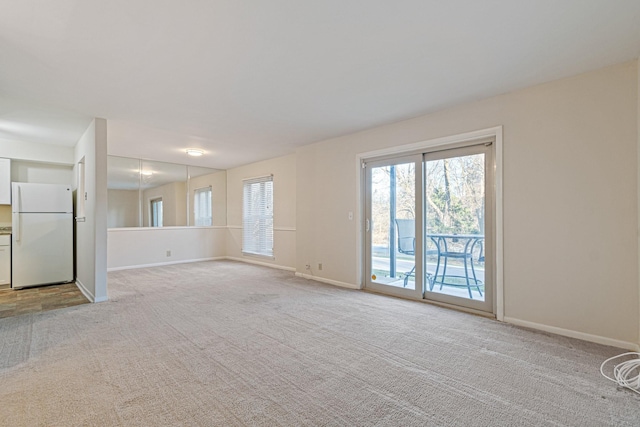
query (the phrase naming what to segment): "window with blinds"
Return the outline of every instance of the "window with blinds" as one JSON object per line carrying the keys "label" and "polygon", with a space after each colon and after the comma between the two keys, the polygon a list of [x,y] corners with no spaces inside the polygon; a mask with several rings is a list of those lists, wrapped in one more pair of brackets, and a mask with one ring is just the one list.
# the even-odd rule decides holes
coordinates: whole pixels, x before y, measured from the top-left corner
{"label": "window with blinds", "polygon": [[267,176],[258,178],[248,179],[243,181],[243,226],[242,253],[251,254],[267,256],[273,257],[273,176]]}
{"label": "window with blinds", "polygon": [[194,226],[212,226],[212,208],[211,203],[212,191],[212,187],[207,187],[203,188],[197,189],[194,192]]}

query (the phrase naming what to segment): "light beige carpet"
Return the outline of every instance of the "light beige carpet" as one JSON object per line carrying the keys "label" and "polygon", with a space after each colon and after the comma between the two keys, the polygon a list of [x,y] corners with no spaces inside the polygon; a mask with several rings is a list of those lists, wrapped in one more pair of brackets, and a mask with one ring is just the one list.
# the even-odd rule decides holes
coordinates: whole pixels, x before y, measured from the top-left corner
{"label": "light beige carpet", "polygon": [[0,426],[239,426],[243,425],[402,426],[640,426],[640,396],[619,389],[599,375],[600,362],[622,350],[513,327],[487,319],[420,303],[338,288],[294,277],[292,273],[233,262],[209,262],[109,273],[110,301],[0,320]]}

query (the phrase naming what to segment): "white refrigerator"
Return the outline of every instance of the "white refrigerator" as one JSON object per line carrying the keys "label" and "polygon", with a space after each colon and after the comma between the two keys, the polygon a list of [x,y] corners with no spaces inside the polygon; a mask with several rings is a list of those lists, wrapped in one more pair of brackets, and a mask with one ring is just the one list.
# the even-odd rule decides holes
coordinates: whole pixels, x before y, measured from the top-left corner
{"label": "white refrigerator", "polygon": [[69,185],[22,183],[12,183],[12,288],[22,288],[41,285],[69,282],[73,281],[73,206],[72,189]]}

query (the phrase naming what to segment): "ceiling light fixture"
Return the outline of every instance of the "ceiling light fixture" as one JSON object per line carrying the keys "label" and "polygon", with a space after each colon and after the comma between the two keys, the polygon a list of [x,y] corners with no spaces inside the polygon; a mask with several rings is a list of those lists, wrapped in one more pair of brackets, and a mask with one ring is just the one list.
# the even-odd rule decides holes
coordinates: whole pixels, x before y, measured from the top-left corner
{"label": "ceiling light fixture", "polygon": [[190,156],[198,157],[203,155],[204,153],[204,151],[199,149],[186,149],[186,153]]}
{"label": "ceiling light fixture", "polygon": [[153,172],[151,171],[143,171],[145,170],[141,171],[141,174],[144,176],[149,176],[153,175]]}

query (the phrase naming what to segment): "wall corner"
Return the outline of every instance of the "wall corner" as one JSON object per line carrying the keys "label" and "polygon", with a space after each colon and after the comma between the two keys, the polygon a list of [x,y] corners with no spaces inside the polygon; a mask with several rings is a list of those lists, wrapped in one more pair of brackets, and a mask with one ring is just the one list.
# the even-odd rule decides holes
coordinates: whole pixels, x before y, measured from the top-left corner
{"label": "wall corner", "polygon": [[107,300],[107,120],[102,118],[95,118],[95,172],[96,176],[95,197],[95,267],[95,302]]}
{"label": "wall corner", "polygon": [[636,72],[637,76],[636,95],[636,127],[637,139],[636,152],[637,158],[636,165],[637,183],[636,181],[637,188],[636,188],[638,224],[636,232],[637,234],[637,246],[636,248],[638,260],[637,282],[638,288],[638,331],[637,344],[640,345],[640,56],[636,61]]}

